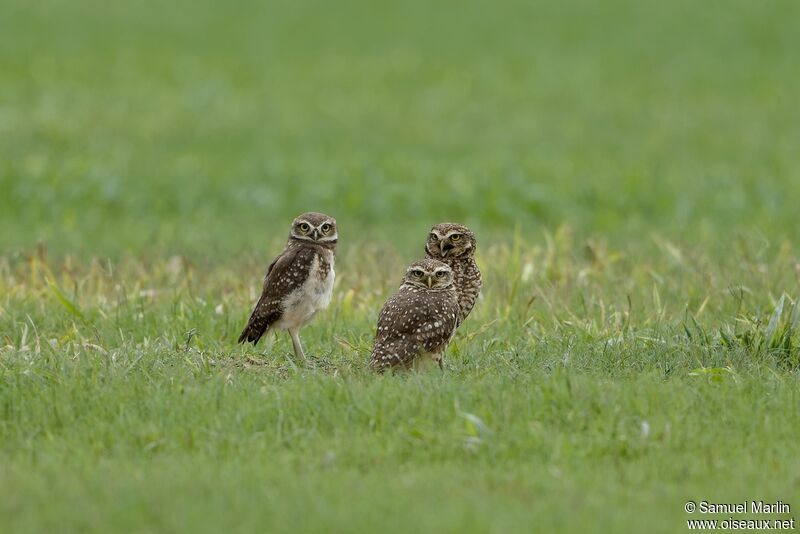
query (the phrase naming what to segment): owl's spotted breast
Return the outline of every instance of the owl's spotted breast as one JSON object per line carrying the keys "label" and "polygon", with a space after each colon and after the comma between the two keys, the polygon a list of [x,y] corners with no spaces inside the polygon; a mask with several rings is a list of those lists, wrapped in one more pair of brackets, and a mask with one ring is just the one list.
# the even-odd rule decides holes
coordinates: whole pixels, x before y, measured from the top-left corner
{"label": "owl's spotted breast", "polygon": [[405,281],[394,295],[388,299],[380,313],[370,365],[379,372],[389,368],[409,368],[420,362],[420,357],[429,356],[442,367],[442,356],[453,335],[458,321],[459,307],[451,269],[439,261],[428,259],[413,263],[407,273]]}

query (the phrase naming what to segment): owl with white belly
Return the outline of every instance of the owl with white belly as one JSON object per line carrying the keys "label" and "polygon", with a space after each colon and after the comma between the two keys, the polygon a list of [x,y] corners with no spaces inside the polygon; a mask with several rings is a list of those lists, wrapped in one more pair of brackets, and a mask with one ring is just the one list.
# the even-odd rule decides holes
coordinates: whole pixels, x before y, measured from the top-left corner
{"label": "owl with white belly", "polygon": [[264,334],[273,329],[287,330],[291,337],[296,358],[306,359],[299,337],[299,331],[312,320],[316,313],[330,305],[335,277],[334,264],[338,233],[335,219],[322,213],[309,212],[298,216],[293,222],[288,241],[282,253],[269,265],[264,281],[262,293],[251,314],[247,324],[238,339],[239,343],[251,342],[255,345]]}

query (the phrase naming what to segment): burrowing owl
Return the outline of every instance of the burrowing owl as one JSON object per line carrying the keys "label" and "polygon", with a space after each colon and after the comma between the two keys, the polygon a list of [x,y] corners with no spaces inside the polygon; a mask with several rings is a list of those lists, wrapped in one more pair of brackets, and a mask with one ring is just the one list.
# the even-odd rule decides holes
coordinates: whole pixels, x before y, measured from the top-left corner
{"label": "burrowing owl", "polygon": [[399,290],[386,302],[379,316],[374,348],[372,353],[371,366],[381,372],[390,367],[410,368],[419,357],[429,356],[442,367],[442,356],[456,328],[459,310],[452,269],[444,263],[430,259],[425,259],[413,263],[409,266]]}
{"label": "burrowing owl", "polygon": [[309,212],[298,216],[293,222],[288,241],[283,251],[268,267],[263,286],[262,294],[254,308],[247,324],[239,338],[239,343],[250,342],[257,343],[264,333],[271,329],[286,329],[291,337],[295,354],[299,358],[305,358],[299,336],[300,329],[311,321],[318,311],[327,307],[331,300],[335,276],[334,268],[335,250],[338,238],[335,218],[319,213]]}
{"label": "burrowing owl", "polygon": [[480,292],[482,284],[481,274],[474,260],[476,241],[473,232],[465,226],[457,223],[441,223],[433,226],[429,234],[425,248],[427,257],[441,261],[449,265],[453,269],[454,283],[458,297],[459,309],[458,325],[462,322],[470,313]]}

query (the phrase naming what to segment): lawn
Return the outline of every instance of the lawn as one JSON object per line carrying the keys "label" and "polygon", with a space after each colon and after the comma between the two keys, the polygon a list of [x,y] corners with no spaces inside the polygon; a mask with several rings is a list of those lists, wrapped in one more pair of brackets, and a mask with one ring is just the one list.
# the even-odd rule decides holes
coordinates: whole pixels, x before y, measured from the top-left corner
{"label": "lawn", "polygon": [[[792,513],[755,518],[794,518],[800,503],[800,168],[800,63],[800,4],[788,1],[428,2],[129,2],[4,0],[0,32],[0,532],[581,532],[685,532],[689,518],[725,520],[730,516],[684,512],[685,502],[785,501]],[[410,261],[420,258],[429,226],[444,220],[463,221],[476,231],[484,295],[447,351],[445,370],[378,376],[366,369],[377,313]],[[235,342],[259,291],[264,268],[282,248],[293,216],[312,209],[336,216],[340,233],[333,304],[301,333],[310,360],[295,361],[285,333],[244,348]]]}

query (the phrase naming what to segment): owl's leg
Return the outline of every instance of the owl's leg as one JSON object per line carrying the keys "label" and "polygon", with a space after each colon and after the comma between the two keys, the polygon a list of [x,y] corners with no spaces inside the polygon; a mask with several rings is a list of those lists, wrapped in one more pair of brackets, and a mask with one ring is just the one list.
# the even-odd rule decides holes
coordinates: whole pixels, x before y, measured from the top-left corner
{"label": "owl's leg", "polygon": [[292,341],[295,355],[298,359],[307,360],[302,347],[299,336],[299,329],[290,329],[289,331]]}

